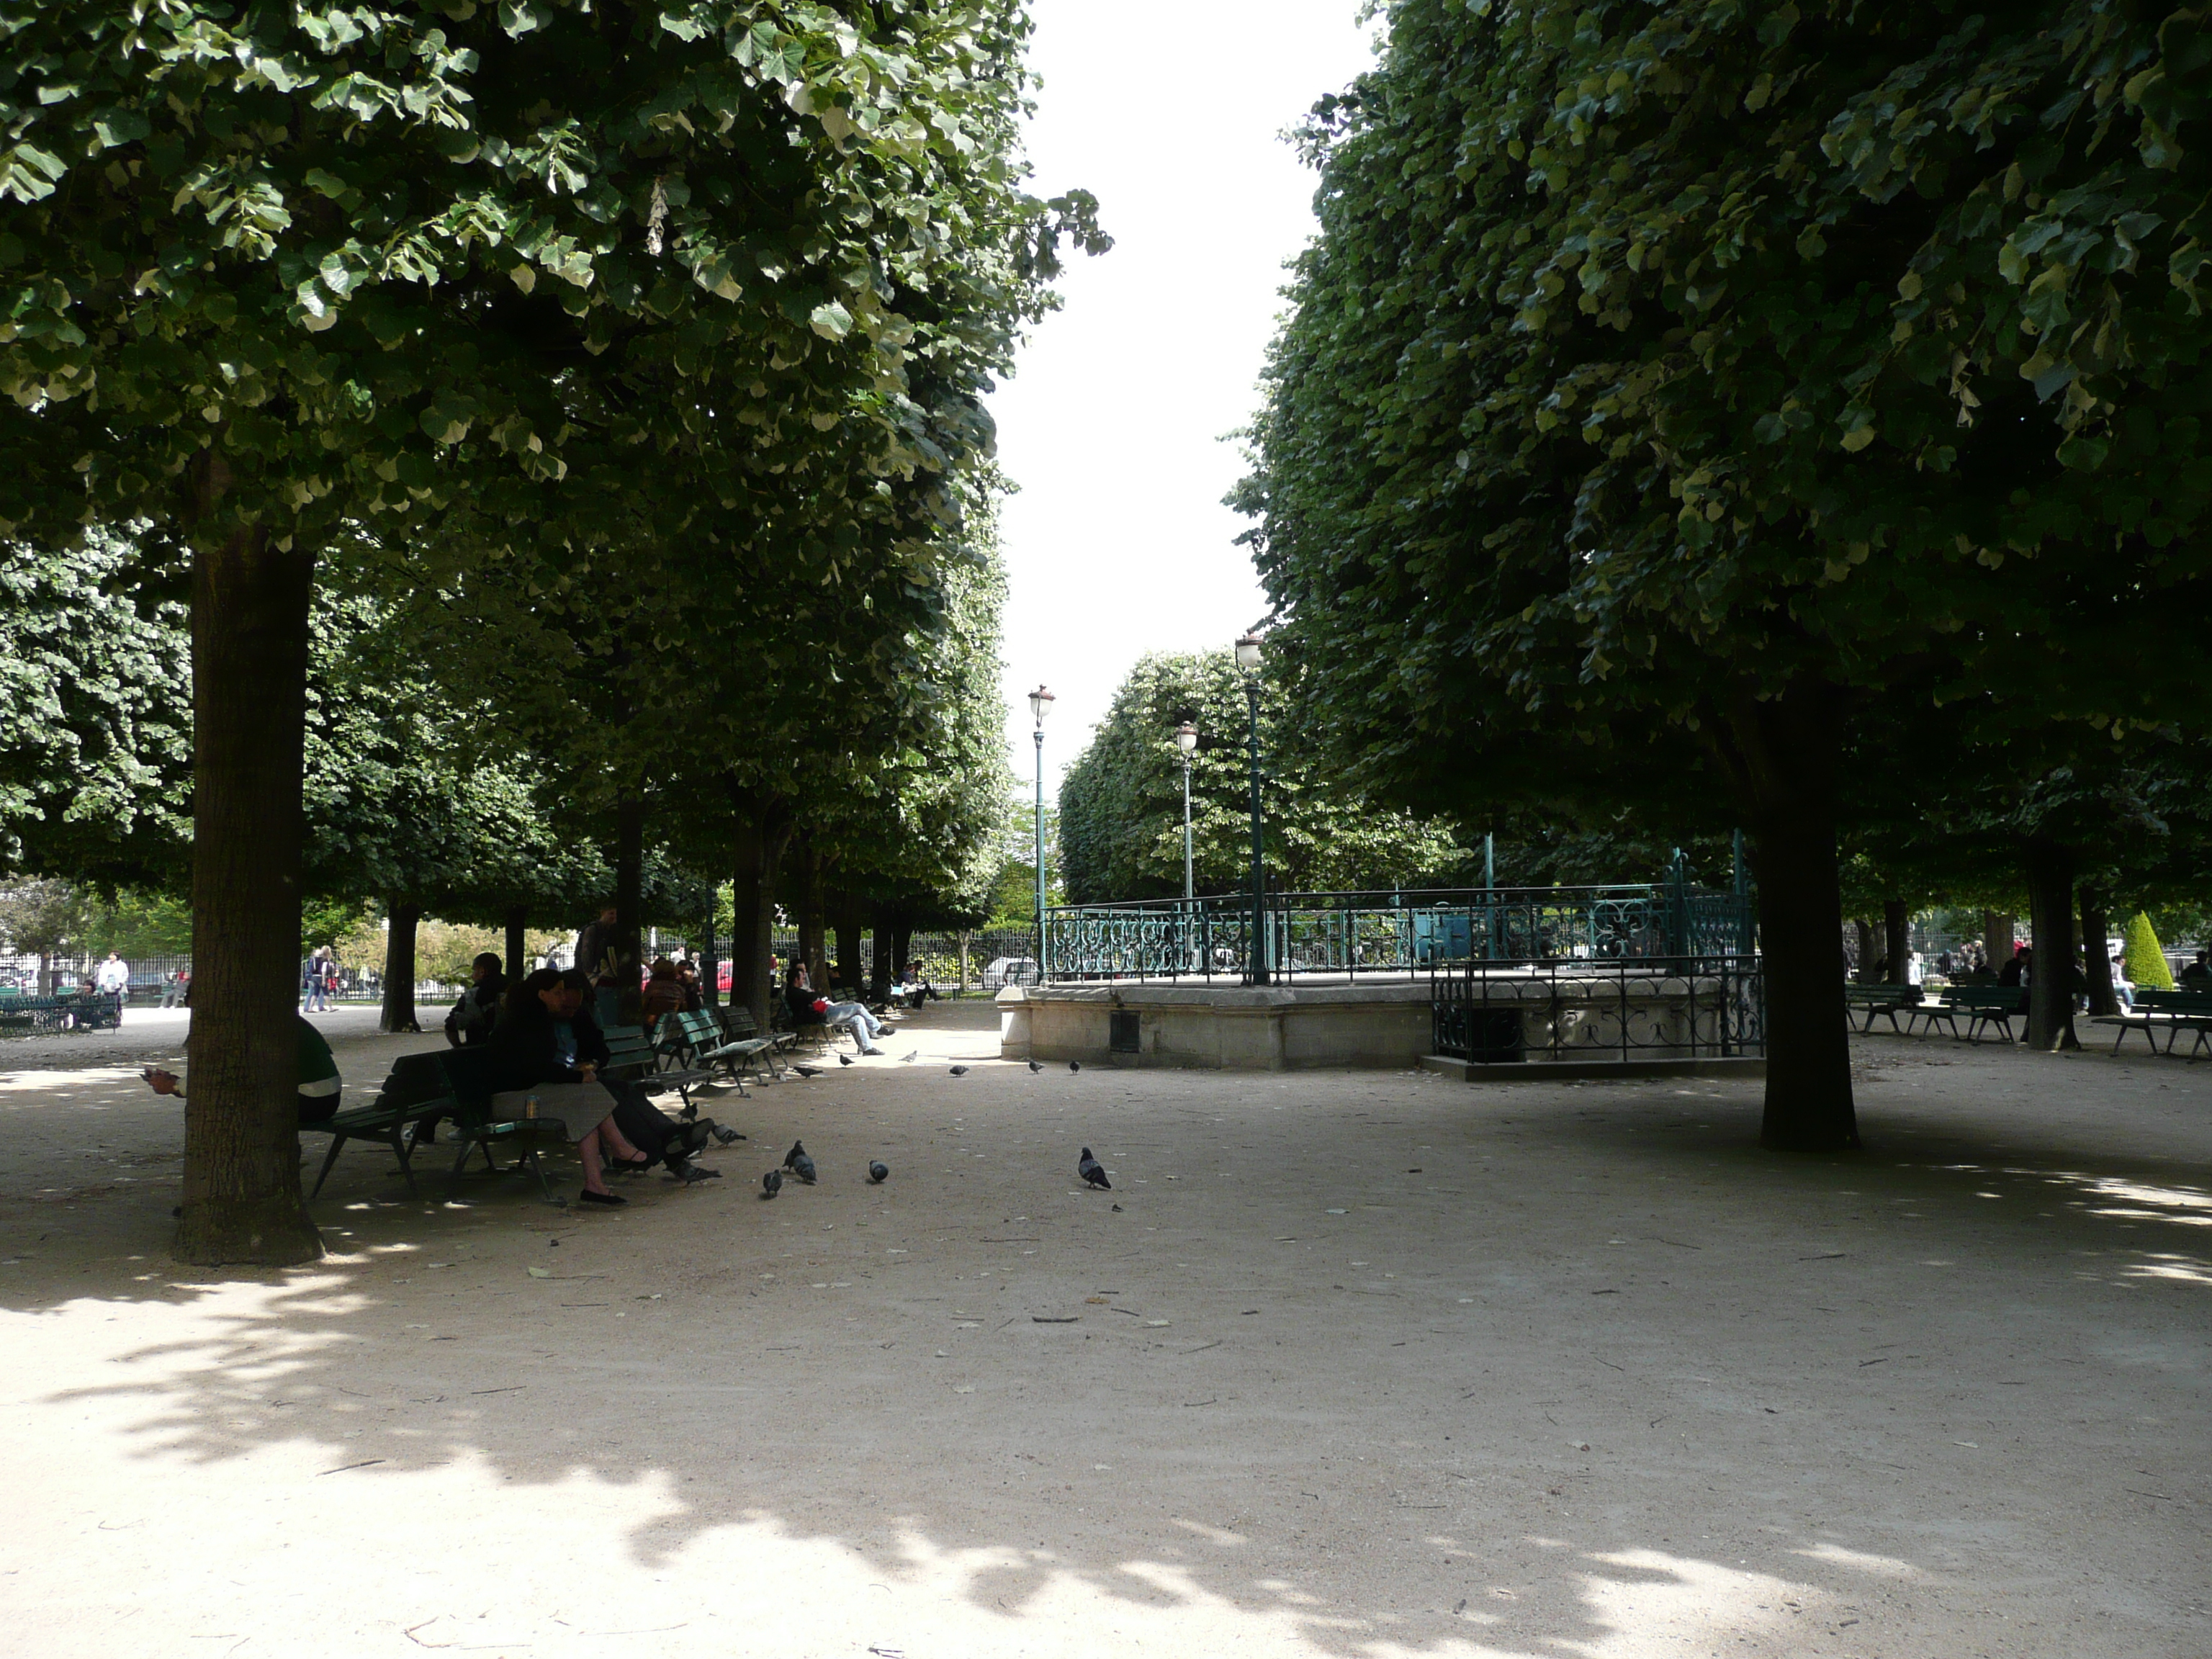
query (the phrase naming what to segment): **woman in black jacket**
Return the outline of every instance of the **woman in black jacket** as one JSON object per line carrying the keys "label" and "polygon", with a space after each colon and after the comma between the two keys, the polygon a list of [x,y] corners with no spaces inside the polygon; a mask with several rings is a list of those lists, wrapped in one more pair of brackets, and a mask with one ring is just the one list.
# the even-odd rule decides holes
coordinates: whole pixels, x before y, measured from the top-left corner
{"label": "woman in black jacket", "polygon": [[682,1124],[654,1106],[645,1091],[634,1082],[600,1074],[611,1058],[603,1032],[587,1006],[589,981],[580,969],[546,969],[528,976],[511,996],[493,1036],[504,1089],[580,1081],[598,1082],[614,1099],[611,1127],[623,1139],[618,1166],[641,1170],[658,1161],[686,1182],[712,1178],[720,1172],[698,1169],[689,1161],[713,1139],[729,1143],[743,1137],[706,1119]]}
{"label": "woman in black jacket", "polygon": [[605,1188],[601,1170],[601,1149],[617,1167],[647,1168],[654,1160],[624,1137],[615,1115],[616,1097],[606,1087],[581,1087],[599,1083],[598,1071],[609,1057],[604,1036],[583,1008],[586,988],[580,973],[544,969],[531,974],[510,991],[491,1037],[496,1091],[541,1090],[546,1092],[545,1115],[561,1121],[577,1148],[585,1172],[583,1202],[618,1206],[628,1200]]}
{"label": "woman in black jacket", "polygon": [[456,1047],[485,1042],[490,1039],[507,986],[500,957],[487,951],[476,957],[471,964],[471,984],[464,990],[443,1024],[449,1043]]}

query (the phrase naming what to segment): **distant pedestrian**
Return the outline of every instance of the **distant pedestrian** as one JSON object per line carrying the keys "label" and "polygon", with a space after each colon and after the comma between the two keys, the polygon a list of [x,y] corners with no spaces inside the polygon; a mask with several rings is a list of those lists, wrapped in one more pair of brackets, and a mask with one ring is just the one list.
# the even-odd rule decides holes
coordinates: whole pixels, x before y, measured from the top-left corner
{"label": "distant pedestrian", "polygon": [[303,988],[302,1012],[328,1012],[331,981],[334,975],[334,962],[329,946],[318,946],[311,956],[306,968]]}
{"label": "distant pedestrian", "polygon": [[172,1009],[185,1002],[189,986],[189,971],[181,969],[164,977],[161,1006],[165,1009]]}
{"label": "distant pedestrian", "polygon": [[99,993],[112,1000],[118,1023],[126,1000],[131,970],[117,951],[112,951],[97,969],[94,983]]}

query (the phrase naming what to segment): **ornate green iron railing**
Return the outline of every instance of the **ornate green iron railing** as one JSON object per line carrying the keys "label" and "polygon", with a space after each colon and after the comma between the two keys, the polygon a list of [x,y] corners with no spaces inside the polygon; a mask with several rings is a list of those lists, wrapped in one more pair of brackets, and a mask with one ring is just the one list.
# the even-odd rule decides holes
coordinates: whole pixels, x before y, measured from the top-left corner
{"label": "ornate green iron railing", "polygon": [[1638,1060],[1759,1057],[1765,1053],[1763,971],[1759,957],[1720,953],[1678,957],[1621,957],[1507,965],[1472,960],[1440,965],[1431,976],[1434,1052],[1488,1066],[1541,1060],[1631,1061]]}
{"label": "ornate green iron railing", "polygon": [[[1751,895],[1692,887],[1677,866],[1678,878],[1658,884],[1570,887],[1269,894],[1259,918],[1256,956],[1273,977],[1288,981],[1420,975],[1455,962],[1540,963],[1746,954],[1756,949]],[[1048,980],[1242,980],[1250,976],[1255,957],[1253,902],[1247,894],[1051,908],[1045,914],[1041,956]]]}

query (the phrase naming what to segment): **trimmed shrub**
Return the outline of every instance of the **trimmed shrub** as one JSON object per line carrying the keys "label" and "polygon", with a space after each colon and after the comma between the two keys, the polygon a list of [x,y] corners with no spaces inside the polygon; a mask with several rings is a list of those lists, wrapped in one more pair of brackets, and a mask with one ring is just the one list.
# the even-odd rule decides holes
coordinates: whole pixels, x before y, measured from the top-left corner
{"label": "trimmed shrub", "polygon": [[2160,944],[2147,915],[2138,912],[2129,924],[2124,945],[2124,970],[2129,980],[2139,988],[2171,990],[2176,986]]}

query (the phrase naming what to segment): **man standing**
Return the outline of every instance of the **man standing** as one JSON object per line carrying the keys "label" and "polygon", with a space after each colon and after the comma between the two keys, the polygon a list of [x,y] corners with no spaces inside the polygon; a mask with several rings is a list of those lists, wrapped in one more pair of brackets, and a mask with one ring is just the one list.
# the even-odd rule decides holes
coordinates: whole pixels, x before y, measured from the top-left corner
{"label": "man standing", "polygon": [[130,969],[117,951],[112,951],[96,970],[95,985],[100,993],[112,999],[118,1024],[126,998],[130,980]]}

